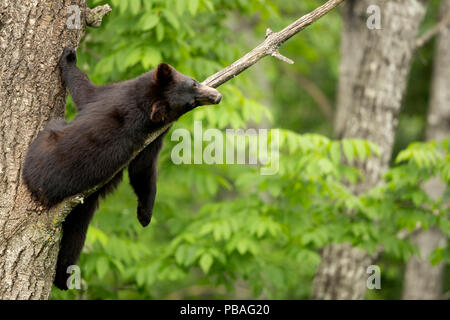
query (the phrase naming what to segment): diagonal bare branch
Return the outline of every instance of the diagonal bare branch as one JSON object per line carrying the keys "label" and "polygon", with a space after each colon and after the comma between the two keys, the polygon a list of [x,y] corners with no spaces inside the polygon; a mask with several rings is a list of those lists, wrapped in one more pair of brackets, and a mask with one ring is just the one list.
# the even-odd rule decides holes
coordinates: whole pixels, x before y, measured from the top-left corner
{"label": "diagonal bare branch", "polygon": [[88,26],[95,27],[100,27],[103,17],[108,15],[112,10],[110,6],[107,4],[105,5],[96,7],[92,9],[88,8],[87,7],[86,19],[86,23]]}

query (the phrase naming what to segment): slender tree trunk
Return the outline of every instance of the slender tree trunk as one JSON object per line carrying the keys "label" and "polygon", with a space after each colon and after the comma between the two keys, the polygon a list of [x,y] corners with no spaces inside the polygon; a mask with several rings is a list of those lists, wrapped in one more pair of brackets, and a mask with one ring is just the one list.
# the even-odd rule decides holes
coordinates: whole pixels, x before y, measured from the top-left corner
{"label": "slender tree trunk", "polygon": [[341,8],[341,12],[343,27],[341,35],[340,62],[339,77],[337,99],[337,103],[334,121],[334,131],[337,138],[342,137],[344,126],[348,116],[352,101],[352,90],[357,74],[362,57],[363,46],[361,45],[369,31],[366,26],[366,21],[367,17],[363,14],[367,8],[367,3],[364,1],[351,0],[345,2]]}
{"label": "slender tree trunk", "polygon": [[[50,2],[45,0],[2,0],[0,4],[0,232],[0,299],[47,299],[50,295],[61,232],[60,227],[54,224],[50,214],[32,200],[21,179],[21,167],[29,144],[49,119],[64,116],[66,92],[61,83],[59,70],[57,66],[58,61],[65,46],[77,47],[85,25],[85,0],[63,0]],[[66,25],[69,16],[68,9],[69,5],[77,5],[81,12],[80,29],[69,29]]]}
{"label": "slender tree trunk", "polygon": [[[442,299],[444,268],[445,266],[443,262],[436,266],[431,265],[429,261],[429,256],[437,247],[445,247],[448,238],[436,227],[427,230],[420,231],[413,235],[412,241],[418,246],[420,252],[420,256],[414,256],[408,262],[406,268],[403,296],[404,299]],[[438,38],[434,64],[430,109],[428,116],[427,140],[440,140],[450,136],[450,26],[442,30]],[[435,199],[440,198],[445,190],[446,186],[439,178],[433,178],[424,185],[425,190],[429,196]],[[442,0],[440,15],[442,18],[450,13],[450,0]]]}
{"label": "slender tree trunk", "polygon": [[[355,27],[364,28],[358,20],[364,17],[369,5],[378,5],[381,9],[381,30],[366,30],[361,37],[357,37],[352,47],[356,52],[355,59],[344,58],[341,63],[356,63],[356,72],[343,75],[352,79],[342,82],[351,84],[351,90],[345,89],[351,97],[345,99],[346,114],[340,135],[344,138],[362,138],[372,141],[380,147],[381,157],[369,159],[358,166],[366,179],[353,188],[356,194],[366,191],[380,183],[382,173],[387,169],[391,156],[401,103],[406,87],[416,40],[420,24],[424,17],[427,0],[359,0],[353,2],[352,16],[345,19],[356,20]],[[314,280],[312,298],[317,299],[364,299],[366,290],[367,268],[374,260],[368,253],[345,244],[331,245],[323,251],[321,263]],[[353,56],[353,52],[347,52],[343,48],[343,54]],[[347,68],[352,68],[344,65],[341,70]],[[345,27],[344,32],[349,30]]]}

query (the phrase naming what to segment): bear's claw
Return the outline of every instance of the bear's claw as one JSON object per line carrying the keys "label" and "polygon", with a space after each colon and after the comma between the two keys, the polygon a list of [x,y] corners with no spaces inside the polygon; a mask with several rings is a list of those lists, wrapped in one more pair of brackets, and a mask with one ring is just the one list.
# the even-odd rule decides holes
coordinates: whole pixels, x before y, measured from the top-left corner
{"label": "bear's claw", "polygon": [[76,52],[73,48],[65,47],[60,62],[60,64],[67,64],[76,63],[77,61]]}
{"label": "bear's claw", "polygon": [[145,227],[149,225],[151,221],[152,217],[152,210],[144,210],[139,204],[138,207],[137,214],[138,220],[143,227]]}

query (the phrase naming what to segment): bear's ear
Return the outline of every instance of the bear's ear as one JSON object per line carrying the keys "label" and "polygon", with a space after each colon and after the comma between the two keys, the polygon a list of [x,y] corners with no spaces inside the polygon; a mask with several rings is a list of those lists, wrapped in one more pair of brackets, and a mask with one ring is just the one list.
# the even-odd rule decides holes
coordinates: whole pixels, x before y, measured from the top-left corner
{"label": "bear's ear", "polygon": [[165,85],[169,84],[172,81],[173,77],[173,69],[169,64],[165,63],[160,63],[156,69],[154,73],[154,79],[156,84],[159,85]]}
{"label": "bear's ear", "polygon": [[159,122],[163,122],[165,119],[166,110],[165,105],[163,102],[158,101],[158,102],[153,103],[150,117],[153,123],[154,122],[159,123]]}

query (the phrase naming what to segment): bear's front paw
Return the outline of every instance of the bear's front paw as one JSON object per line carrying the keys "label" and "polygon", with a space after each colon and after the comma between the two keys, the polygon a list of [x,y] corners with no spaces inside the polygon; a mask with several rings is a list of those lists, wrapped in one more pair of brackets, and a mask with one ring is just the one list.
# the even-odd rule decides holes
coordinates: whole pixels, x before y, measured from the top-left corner
{"label": "bear's front paw", "polygon": [[65,47],[60,61],[60,65],[63,66],[69,64],[76,64],[77,60],[76,53],[76,51],[72,48]]}

